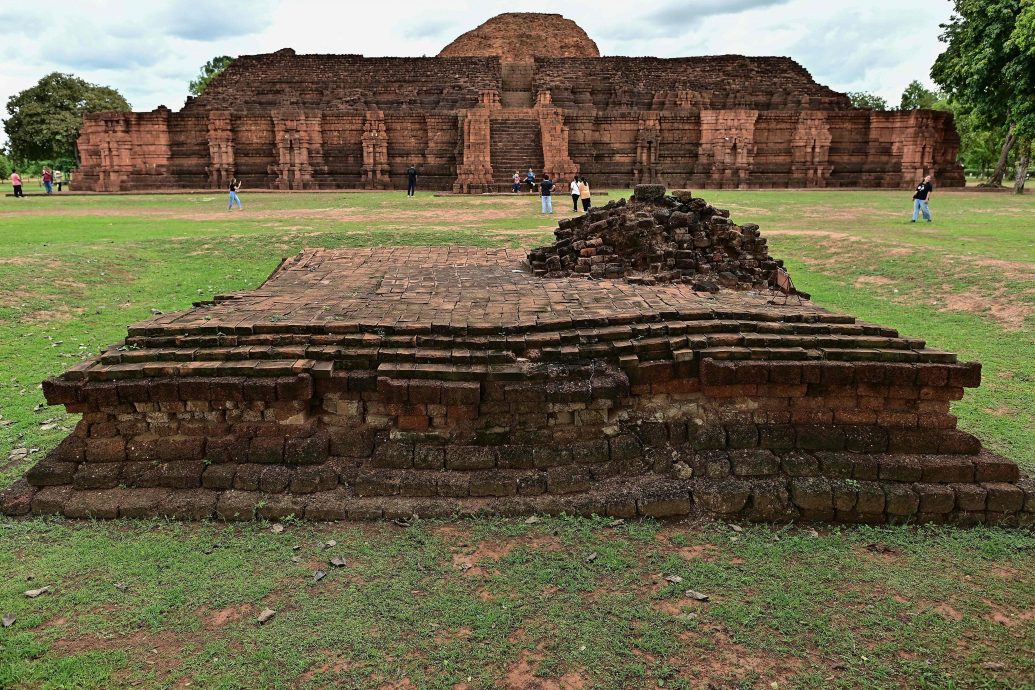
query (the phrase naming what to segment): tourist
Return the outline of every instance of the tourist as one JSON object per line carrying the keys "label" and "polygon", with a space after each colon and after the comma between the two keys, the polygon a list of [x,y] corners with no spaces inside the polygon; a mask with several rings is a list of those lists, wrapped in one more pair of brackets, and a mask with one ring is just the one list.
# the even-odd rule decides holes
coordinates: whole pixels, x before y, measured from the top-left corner
{"label": "tourist", "polygon": [[53,175],[52,171],[48,168],[44,166],[42,174],[42,183],[48,195],[52,194],[53,188]]}
{"label": "tourist", "polygon": [[521,179],[520,172],[516,170],[512,178],[512,193],[517,193],[520,191]]}
{"label": "tourist", "polygon": [[20,176],[16,170],[12,170],[10,177],[10,181],[13,187],[14,197],[19,198],[25,198],[22,190],[22,181]]}
{"label": "tourist", "polygon": [[544,172],[542,181],[539,186],[540,190],[542,210],[542,214],[553,214],[552,201],[552,197],[551,195],[554,185],[553,181],[549,178],[548,174]]}
{"label": "tourist", "polygon": [[56,184],[58,193],[62,191],[63,176],[63,172],[60,170],[56,170],[54,173],[54,183]]}
{"label": "tourist", "polygon": [[536,177],[534,172],[529,167],[525,180],[528,185],[528,191],[531,192],[535,190],[536,182]]}
{"label": "tourist", "polygon": [[584,212],[588,211],[591,205],[591,194],[589,185],[586,177],[581,177],[579,184],[579,195],[581,199]]}
{"label": "tourist", "polygon": [[229,184],[229,197],[228,210],[232,210],[234,204],[236,203],[240,211],[243,210],[243,206],[238,196],[237,192],[241,186],[240,182],[235,176]]}
{"label": "tourist", "polygon": [[415,166],[411,165],[407,170],[407,196],[415,196],[415,194],[418,172]]}
{"label": "tourist", "polygon": [[921,211],[924,218],[928,224],[932,222],[929,206],[930,195],[933,193],[932,175],[927,175],[920,184],[916,187],[916,191],[913,197],[914,203],[913,213],[911,222],[915,223]]}
{"label": "tourist", "polygon": [[580,191],[580,185],[578,176],[574,176],[570,184],[570,193],[573,203],[573,211],[577,212],[581,192]]}

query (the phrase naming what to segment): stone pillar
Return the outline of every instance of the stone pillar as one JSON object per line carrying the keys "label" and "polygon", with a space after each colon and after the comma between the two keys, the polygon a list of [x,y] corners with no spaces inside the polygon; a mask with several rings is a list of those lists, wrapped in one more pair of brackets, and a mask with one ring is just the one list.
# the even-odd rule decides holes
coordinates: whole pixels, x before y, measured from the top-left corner
{"label": "stone pillar", "polygon": [[103,134],[99,137],[98,146],[99,159],[97,191],[108,192],[120,192],[127,185],[132,169],[132,139],[129,120],[134,116],[124,113],[110,113],[103,117]]}
{"label": "stone pillar", "polygon": [[314,185],[313,168],[310,161],[311,149],[319,146],[320,126],[319,116],[309,119],[303,111],[292,109],[272,110],[274,129],[274,147],[277,163],[269,168],[270,174],[274,176],[272,187],[277,189],[288,190],[312,189]]}
{"label": "stone pillar", "polygon": [[747,188],[755,153],[754,133],[758,110],[733,109],[731,110],[707,110],[701,112],[701,145],[702,153],[710,157],[709,188]]}
{"label": "stone pillar", "polygon": [[481,92],[479,107],[459,112],[459,119],[462,137],[462,161],[457,168],[457,178],[452,188],[455,193],[478,193],[494,189],[491,161],[491,128],[490,121],[492,111],[501,107],[498,91],[491,90]]}
{"label": "stone pillar", "polygon": [[570,180],[579,173],[579,166],[569,157],[569,130],[564,124],[564,112],[559,108],[553,106],[550,91],[540,91],[535,107],[538,115],[541,139],[543,151],[544,170],[554,180]]}
{"label": "stone pillar", "polygon": [[637,128],[636,149],[633,172],[633,185],[640,184],[664,184],[660,176],[659,165],[659,149],[661,141],[660,122],[659,112],[644,112],[639,115]]}
{"label": "stone pillar", "polygon": [[388,137],[383,112],[378,110],[366,111],[362,140],[363,160],[361,171],[363,189],[390,189],[391,185],[388,152]]}
{"label": "stone pillar", "polygon": [[934,123],[932,111],[914,110],[909,113],[907,125],[896,132],[896,140],[901,143],[900,153],[901,159],[902,180],[898,186],[906,187],[911,186],[928,174],[935,174],[936,170],[935,152],[942,138],[941,133]]}
{"label": "stone pillar", "polygon": [[801,113],[791,143],[792,165],[790,187],[824,187],[833,167],[829,162],[829,153],[832,137],[825,113],[812,111]]}
{"label": "stone pillar", "polygon": [[210,163],[206,170],[210,186],[217,189],[224,189],[235,176],[235,166],[232,124],[232,117],[230,111],[210,111],[208,115],[208,138]]}

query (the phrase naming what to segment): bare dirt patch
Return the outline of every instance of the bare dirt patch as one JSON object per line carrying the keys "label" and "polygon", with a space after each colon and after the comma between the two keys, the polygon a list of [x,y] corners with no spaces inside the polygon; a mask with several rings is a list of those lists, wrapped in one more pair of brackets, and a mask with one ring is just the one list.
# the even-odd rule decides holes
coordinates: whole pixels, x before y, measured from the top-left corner
{"label": "bare dirt patch", "polygon": [[251,604],[243,604],[243,605],[221,609],[214,612],[204,618],[203,624],[206,629],[212,630],[220,628],[230,623],[234,623],[244,619],[252,610]]}
{"label": "bare dirt patch", "polygon": [[939,311],[959,311],[988,317],[1000,324],[1006,331],[1015,331],[1023,329],[1025,320],[1029,317],[1035,315],[1035,306],[1017,301],[1010,296],[1005,289],[999,289],[991,296],[972,293],[958,293],[946,294],[942,297],[944,305]]}
{"label": "bare dirt patch", "polygon": [[753,650],[732,642],[724,632],[716,631],[711,638],[713,648],[704,653],[691,644],[687,644],[682,653],[668,659],[669,665],[676,669],[681,678],[695,682],[694,687],[723,688],[742,687],[740,681],[750,678],[764,679],[765,684],[754,684],[749,687],[791,687],[786,682],[800,672],[805,663],[800,658]]}
{"label": "bare dirt patch", "polygon": [[508,690],[583,690],[586,686],[586,680],[578,673],[567,673],[557,679],[545,678],[535,675],[540,655],[525,650],[519,656],[517,661],[509,669],[504,679],[504,687]]}
{"label": "bare dirt patch", "polygon": [[52,651],[61,656],[72,656],[90,652],[124,651],[130,659],[141,660],[161,678],[174,672],[185,657],[184,648],[189,644],[185,638],[167,631],[157,632],[149,632],[139,631],[127,636],[114,636],[110,637],[88,636],[73,638],[62,637],[53,644]]}
{"label": "bare dirt patch", "polygon": [[866,286],[886,286],[896,284],[896,281],[883,276],[873,275],[867,276],[859,276],[854,283],[853,287],[858,288]]}

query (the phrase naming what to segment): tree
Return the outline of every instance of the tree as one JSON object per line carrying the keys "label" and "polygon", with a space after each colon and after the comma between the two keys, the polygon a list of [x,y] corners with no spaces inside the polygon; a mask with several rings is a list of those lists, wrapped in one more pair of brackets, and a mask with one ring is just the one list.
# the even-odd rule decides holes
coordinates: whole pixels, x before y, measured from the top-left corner
{"label": "tree", "polygon": [[[1035,134],[1035,50],[1028,50],[1029,38],[1035,37],[1035,11],[1030,10],[1034,0],[954,0],[954,11],[940,38],[948,47],[936,60],[931,72],[932,78],[958,106],[961,112],[973,117],[976,126],[989,130],[1000,128],[1006,132],[999,161],[988,183],[998,186],[1002,181],[1010,150],[1016,141],[1020,147],[1018,161],[1028,161],[1032,138]],[[1022,193],[1026,167],[1023,176],[1018,172],[1014,190]]]}
{"label": "tree", "polygon": [[14,167],[12,161],[7,156],[0,152],[0,180],[8,179]]}
{"label": "tree", "polygon": [[8,137],[12,156],[16,161],[35,160],[76,159],[76,143],[85,113],[130,110],[130,104],[114,89],[89,83],[73,75],[54,72],[42,78],[37,84],[9,98],[5,108],[10,116],[2,122]]}
{"label": "tree", "polygon": [[847,95],[851,101],[854,107],[870,109],[880,111],[884,111],[888,110],[888,104],[885,99],[877,95],[864,92],[848,92]]}
{"label": "tree", "polygon": [[189,92],[194,96],[200,96],[208,86],[212,80],[220,74],[234,61],[233,57],[223,55],[216,57],[208,61],[201,69],[196,79],[191,81],[189,87]]}
{"label": "tree", "polygon": [[943,94],[930,90],[917,80],[914,80],[907,86],[902,95],[899,109],[904,110],[929,109],[935,109],[941,104],[943,109],[949,109]]}

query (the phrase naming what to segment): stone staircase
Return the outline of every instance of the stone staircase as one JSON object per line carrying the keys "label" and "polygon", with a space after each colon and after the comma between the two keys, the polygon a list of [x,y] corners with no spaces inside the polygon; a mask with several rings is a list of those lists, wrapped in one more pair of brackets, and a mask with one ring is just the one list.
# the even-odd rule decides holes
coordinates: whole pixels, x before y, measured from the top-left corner
{"label": "stone staircase", "polygon": [[533,85],[534,63],[530,62],[502,62],[501,67],[502,88],[501,103],[506,108],[527,108],[532,107],[534,101],[533,94]]}
{"label": "stone staircase", "polygon": [[528,117],[521,118],[493,119],[491,123],[490,148],[494,182],[509,189],[513,174],[516,169],[524,176],[530,166],[535,172],[538,179],[542,176],[544,161],[539,124],[538,120]]}

